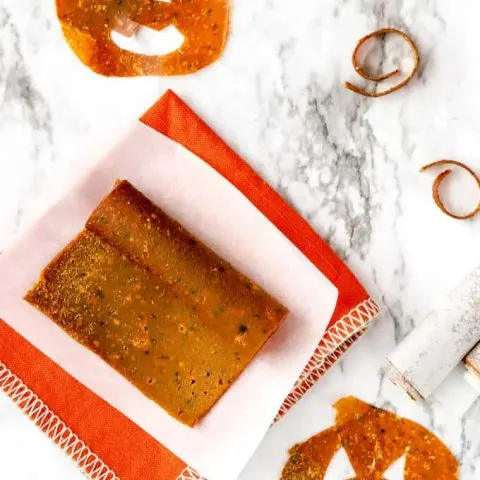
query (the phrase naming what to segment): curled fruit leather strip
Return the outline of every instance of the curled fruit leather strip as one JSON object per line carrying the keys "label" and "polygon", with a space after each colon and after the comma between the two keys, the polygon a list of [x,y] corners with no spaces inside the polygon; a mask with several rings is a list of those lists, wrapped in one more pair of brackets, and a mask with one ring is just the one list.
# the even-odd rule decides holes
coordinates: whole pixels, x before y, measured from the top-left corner
{"label": "curled fruit leather strip", "polygon": [[[446,208],[440,194],[440,188],[444,180],[453,172],[450,168],[440,173],[435,180],[432,189],[433,197],[436,204],[444,214],[452,218],[459,220],[465,220],[473,218],[476,214],[480,212],[480,200],[475,209],[466,214],[462,215],[452,212]],[[460,162],[453,160],[441,160],[429,164],[422,167],[420,171],[423,172],[431,168],[448,165],[453,165],[463,169],[469,173],[475,180],[480,190],[480,177],[468,166]]]}
{"label": "curled fruit leather strip", "polygon": [[398,29],[390,28],[383,28],[367,35],[361,38],[358,42],[352,56],[352,63],[356,73],[366,80],[379,83],[398,75],[402,72],[399,68],[385,74],[375,75],[366,71],[359,61],[359,54],[362,47],[373,38],[380,37],[390,34],[394,34],[400,36],[410,46],[414,59],[414,65],[407,77],[396,85],[384,91],[379,92],[375,91],[371,92],[349,82],[345,82],[345,87],[350,90],[358,94],[368,97],[376,98],[385,96],[402,88],[408,84],[414,76],[418,70],[420,61],[420,55],[417,47],[411,38],[406,34]]}

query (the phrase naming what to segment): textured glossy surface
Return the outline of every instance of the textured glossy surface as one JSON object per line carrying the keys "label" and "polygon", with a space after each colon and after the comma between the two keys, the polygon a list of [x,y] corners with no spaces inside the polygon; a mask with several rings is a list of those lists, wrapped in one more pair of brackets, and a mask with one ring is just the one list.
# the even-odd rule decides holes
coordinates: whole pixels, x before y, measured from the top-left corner
{"label": "textured glossy surface", "polygon": [[[173,0],[169,2],[146,0],[57,0],[57,12],[66,40],[79,59],[94,71],[106,76],[177,75],[192,73],[214,62],[221,54],[224,48],[229,28],[229,0]],[[137,54],[121,48],[113,41],[111,35],[112,31],[128,32],[134,29],[135,25],[147,27],[159,31],[173,24],[183,34],[184,40],[180,48],[173,52],[163,56]]]}
{"label": "textured glossy surface", "polygon": [[[457,222],[442,215],[431,198],[433,174],[419,174],[420,166],[442,158],[456,158],[480,172],[480,110],[478,46],[480,6],[477,1],[351,0],[302,0],[302,9],[297,2],[244,0],[232,1],[232,33],[221,59],[198,74],[179,78],[107,79],[94,74],[82,65],[66,45],[56,17],[54,2],[39,0],[4,0],[0,9],[1,35],[0,186],[0,247],[32,217],[48,179],[67,169],[81,170],[91,146],[105,138],[111,146],[118,128],[131,125],[169,86],[181,95],[189,104],[307,218],[351,266],[387,314],[313,390],[310,397],[270,432],[285,437],[289,446],[306,438],[297,438],[298,422],[310,423],[318,410],[315,403],[331,390],[337,397],[351,393],[373,404],[387,407],[428,427],[444,441],[461,462],[461,480],[477,480],[480,476],[480,403],[476,404],[463,420],[445,410],[427,405],[417,405],[386,379],[386,355],[480,261],[480,221]],[[418,77],[402,90],[382,99],[366,100],[344,89],[343,81],[359,81],[350,61],[357,39],[385,25],[407,31],[415,40],[423,57]],[[0,437],[4,454],[0,470],[7,478],[45,480],[81,479],[60,452],[14,412],[15,408],[2,401]],[[257,477],[259,459],[281,453],[261,447],[241,480],[271,480],[270,476]],[[471,197],[467,206],[457,189],[461,208],[477,205],[478,197]],[[28,463],[25,450],[44,453]],[[463,181],[452,178],[452,187],[467,188]]]}

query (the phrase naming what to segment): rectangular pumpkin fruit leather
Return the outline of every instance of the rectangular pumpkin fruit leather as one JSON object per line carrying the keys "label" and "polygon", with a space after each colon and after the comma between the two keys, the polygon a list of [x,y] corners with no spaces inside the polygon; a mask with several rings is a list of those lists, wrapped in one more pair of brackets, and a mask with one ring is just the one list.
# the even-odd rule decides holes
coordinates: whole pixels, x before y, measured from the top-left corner
{"label": "rectangular pumpkin fruit leather", "polygon": [[286,309],[280,305],[258,286],[240,273],[206,246],[197,240],[177,222],[172,219],[136,189],[128,181],[120,181],[109,195],[105,197],[89,218],[86,227],[105,241],[121,251],[129,258],[163,280],[175,293],[195,306],[204,321],[228,341],[244,344],[244,351],[250,351],[253,355],[276,330],[286,313]]}
{"label": "rectangular pumpkin fruit leather", "polygon": [[25,299],[53,320],[76,340],[97,354],[144,393],[181,422],[193,426],[208,412],[269,338],[279,327],[287,312],[285,308],[200,242],[126,181],[120,181],[108,196],[104,198],[87,222],[86,228],[44,269],[38,282],[27,294]]}

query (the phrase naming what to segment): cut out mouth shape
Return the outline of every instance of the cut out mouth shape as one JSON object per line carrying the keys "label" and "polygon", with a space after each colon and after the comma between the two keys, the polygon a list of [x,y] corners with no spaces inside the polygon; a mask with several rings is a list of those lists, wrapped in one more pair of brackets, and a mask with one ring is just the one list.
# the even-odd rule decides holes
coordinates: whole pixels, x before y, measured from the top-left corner
{"label": "cut out mouth shape", "polygon": [[176,75],[193,73],[215,62],[223,52],[229,31],[230,0],[154,0],[71,0],[56,0],[58,16],[66,39],[73,51],[83,63],[97,73],[107,76]]}
{"label": "cut out mouth shape", "polygon": [[180,49],[184,42],[185,38],[175,26],[171,25],[160,31],[157,31],[145,26],[141,26],[137,24],[133,24],[131,28],[135,25],[135,32],[130,35],[121,33],[112,30],[111,37],[114,43],[122,49],[128,51],[142,55],[155,56],[166,55],[176,50]]}

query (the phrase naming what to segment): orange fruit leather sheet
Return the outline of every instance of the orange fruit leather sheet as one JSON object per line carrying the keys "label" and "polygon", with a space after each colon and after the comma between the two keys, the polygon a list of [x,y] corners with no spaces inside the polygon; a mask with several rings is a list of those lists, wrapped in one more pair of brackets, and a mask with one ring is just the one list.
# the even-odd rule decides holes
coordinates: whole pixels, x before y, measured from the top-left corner
{"label": "orange fruit leather sheet", "polygon": [[[34,347],[0,319],[0,386],[32,420],[66,451],[93,480],[110,480],[118,477],[122,480],[154,479],[169,480],[196,478],[183,462],[127,418],[69,375],[64,370]],[[337,305],[329,326],[331,332],[337,322],[345,323],[345,318],[354,319],[354,324],[368,322],[379,312],[368,294],[350,271],[302,217],[279,196],[248,164],[234,152],[179,98],[169,90],[141,119],[143,123],[187,148],[212,167],[238,189],[320,270],[337,286],[339,293]],[[359,315],[359,307],[366,302],[374,306]],[[355,332],[347,330],[343,333],[345,341]],[[329,331],[321,342],[332,342]],[[342,352],[347,348],[340,345]]]}

